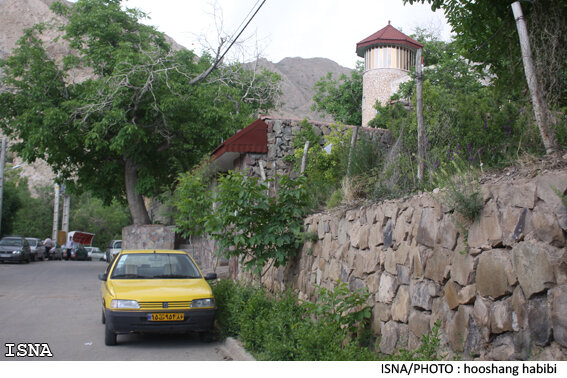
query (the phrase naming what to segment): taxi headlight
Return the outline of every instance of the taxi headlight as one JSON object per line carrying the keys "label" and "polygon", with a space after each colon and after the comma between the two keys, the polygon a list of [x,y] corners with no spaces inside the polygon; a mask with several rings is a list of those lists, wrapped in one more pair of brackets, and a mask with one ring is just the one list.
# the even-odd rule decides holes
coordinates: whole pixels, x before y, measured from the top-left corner
{"label": "taxi headlight", "polygon": [[139,309],[140,307],[137,301],[133,300],[121,300],[115,299],[111,301],[111,308],[122,309]]}
{"label": "taxi headlight", "polygon": [[192,301],[191,304],[191,308],[197,308],[210,307],[214,307],[215,305],[215,303],[214,298],[206,298],[204,299],[197,299]]}

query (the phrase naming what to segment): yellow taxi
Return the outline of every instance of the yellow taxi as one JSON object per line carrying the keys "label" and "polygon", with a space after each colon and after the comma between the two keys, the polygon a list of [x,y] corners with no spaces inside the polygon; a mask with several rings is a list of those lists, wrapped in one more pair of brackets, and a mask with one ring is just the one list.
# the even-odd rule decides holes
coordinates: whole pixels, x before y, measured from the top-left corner
{"label": "yellow taxi", "polygon": [[215,272],[204,276],[190,255],[183,251],[169,250],[123,250],[111,263],[104,274],[100,274],[102,299],[102,322],[105,326],[105,345],[113,345],[117,344],[117,334],[153,332],[171,333],[175,332],[198,332],[204,335],[212,328],[215,314],[215,302],[211,288],[207,281],[218,278]]}

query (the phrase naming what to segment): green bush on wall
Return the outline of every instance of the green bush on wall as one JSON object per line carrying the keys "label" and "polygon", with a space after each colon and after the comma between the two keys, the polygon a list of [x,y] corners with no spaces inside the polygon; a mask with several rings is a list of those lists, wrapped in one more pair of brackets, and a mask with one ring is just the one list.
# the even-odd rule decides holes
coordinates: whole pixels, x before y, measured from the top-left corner
{"label": "green bush on wall", "polygon": [[283,361],[297,360],[316,361],[359,361],[382,360],[438,360],[443,357],[440,353],[439,327],[433,329],[433,332],[423,337],[421,347],[414,351],[400,350],[390,357],[376,352],[376,346],[379,340],[368,342],[374,339],[369,328],[370,309],[366,303],[369,294],[366,289],[352,291],[346,283],[339,283],[333,290],[318,288],[316,295],[319,299],[314,303],[302,301],[290,290],[278,295],[272,295],[264,289],[225,279],[216,282],[213,286],[213,290],[217,304],[217,322],[221,336],[239,337],[247,348],[257,359]]}

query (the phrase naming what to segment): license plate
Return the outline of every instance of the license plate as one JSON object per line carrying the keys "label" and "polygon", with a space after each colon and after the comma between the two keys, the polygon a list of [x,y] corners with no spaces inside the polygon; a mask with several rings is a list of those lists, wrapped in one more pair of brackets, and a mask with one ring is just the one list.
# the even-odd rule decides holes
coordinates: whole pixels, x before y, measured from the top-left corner
{"label": "license plate", "polygon": [[184,314],[182,313],[156,313],[152,314],[148,314],[146,318],[150,321],[183,321],[184,319]]}

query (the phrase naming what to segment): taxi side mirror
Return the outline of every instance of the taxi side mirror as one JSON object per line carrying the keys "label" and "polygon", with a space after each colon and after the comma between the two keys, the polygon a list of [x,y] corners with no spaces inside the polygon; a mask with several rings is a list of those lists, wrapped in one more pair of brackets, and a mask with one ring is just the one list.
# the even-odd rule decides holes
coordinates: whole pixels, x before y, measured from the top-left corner
{"label": "taxi side mirror", "polygon": [[104,281],[108,280],[107,279],[107,274],[105,273],[100,274],[98,276],[99,280]]}
{"label": "taxi side mirror", "polygon": [[207,273],[205,276],[205,280],[213,280],[217,279],[217,274],[215,273]]}

